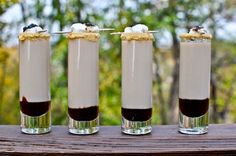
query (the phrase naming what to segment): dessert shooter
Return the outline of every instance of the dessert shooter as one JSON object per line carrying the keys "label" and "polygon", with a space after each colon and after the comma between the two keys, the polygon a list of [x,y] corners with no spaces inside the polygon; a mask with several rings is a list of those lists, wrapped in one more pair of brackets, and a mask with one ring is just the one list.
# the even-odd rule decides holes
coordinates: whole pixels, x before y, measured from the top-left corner
{"label": "dessert shooter", "polygon": [[99,111],[98,104],[99,92],[98,88],[99,54],[99,38],[100,38],[98,26],[93,25],[89,24],[76,23],[71,26],[71,32],[66,36],[69,40],[68,59],[68,101],[69,109],[68,107],[69,121],[69,132],[75,134],[91,134],[96,133],[99,129]]}
{"label": "dessert shooter", "polygon": [[180,45],[180,67],[179,90],[179,132],[186,134],[203,134],[208,132],[208,113],[210,93],[210,82],[211,60],[211,40],[212,36],[201,26],[196,26],[191,29],[189,33],[184,34],[180,35],[181,40]]}
{"label": "dessert shooter", "polygon": [[50,101],[51,103],[50,90],[50,45],[49,41],[50,35],[47,33],[40,27],[34,24],[30,24],[29,26],[23,28],[23,32],[19,36],[19,44],[20,80],[20,99],[21,121],[21,132],[29,134],[40,134],[49,132],[51,128]]}
{"label": "dessert shooter", "polygon": [[152,129],[151,125],[152,109],[152,63],[153,59],[152,52],[152,42],[154,39],[153,35],[148,31],[148,27],[142,24],[138,24],[132,27],[126,27],[124,31],[121,35],[122,43],[122,111],[122,132],[127,134],[136,135],[140,135],[150,133]]}

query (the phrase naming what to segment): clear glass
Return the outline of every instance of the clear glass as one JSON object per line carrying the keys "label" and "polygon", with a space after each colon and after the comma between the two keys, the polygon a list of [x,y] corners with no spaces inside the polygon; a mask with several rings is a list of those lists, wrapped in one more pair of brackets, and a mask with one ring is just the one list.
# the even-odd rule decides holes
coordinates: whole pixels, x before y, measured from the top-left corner
{"label": "clear glass", "polygon": [[68,102],[69,126],[69,133],[82,135],[91,134],[95,133],[99,131],[99,122],[98,103],[99,103],[98,76],[99,48],[98,41],[89,41],[85,39],[72,39],[74,40],[69,39],[68,60]]}
{"label": "clear glass", "polygon": [[23,133],[30,134],[42,134],[47,133],[51,131],[51,118],[50,111],[49,111],[41,116],[33,117],[35,116],[29,116],[21,112],[20,111],[21,117],[21,130]]}
{"label": "clear glass", "polygon": [[20,41],[19,45],[20,77],[20,97],[21,119],[21,132],[29,134],[42,134],[50,132],[51,128],[51,112],[50,108],[51,103],[50,90],[50,46],[49,39],[43,39],[45,38],[40,39],[36,39],[32,40],[27,39],[23,41]]}
{"label": "clear glass", "polygon": [[142,135],[146,134],[151,133],[152,129],[151,122],[151,117],[149,120],[145,121],[132,121],[125,119],[122,115],[122,126],[121,128],[123,133],[133,135]]}
{"label": "clear glass", "polygon": [[200,134],[204,134],[208,132],[208,112],[202,116],[198,117],[188,117],[184,115],[180,112],[179,113],[179,132],[185,134],[191,134],[195,135]]}
{"label": "clear glass", "polygon": [[99,117],[96,118],[96,119],[88,121],[79,121],[75,120],[70,117],[69,118],[69,132],[73,134],[83,135],[86,134],[93,134],[98,132],[99,130]]}
{"label": "clear glass", "polygon": [[152,127],[151,128],[152,105],[152,45],[152,41],[127,41],[123,40],[122,43],[122,122],[121,129],[123,133],[133,135],[141,135],[151,133]]}
{"label": "clear glass", "polygon": [[185,40],[180,43],[180,77],[179,82],[180,80],[179,91],[179,132],[185,134],[191,134],[195,135],[204,134],[208,132],[208,116],[210,93],[210,79],[211,57],[211,41],[206,39],[196,39],[194,40]]}

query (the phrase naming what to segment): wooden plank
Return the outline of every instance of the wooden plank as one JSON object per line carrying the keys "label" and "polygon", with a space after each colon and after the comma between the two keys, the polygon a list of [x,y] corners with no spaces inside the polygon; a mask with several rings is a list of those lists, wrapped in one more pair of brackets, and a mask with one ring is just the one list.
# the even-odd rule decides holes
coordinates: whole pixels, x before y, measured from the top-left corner
{"label": "wooden plank", "polygon": [[236,125],[230,124],[223,125],[210,125],[210,132],[207,134],[198,136],[184,135],[177,132],[177,125],[159,126],[154,126],[152,134],[141,136],[131,136],[122,134],[119,126],[102,126],[99,133],[94,135],[81,136],[69,134],[66,126],[53,126],[51,133],[43,135],[27,135],[20,132],[19,126],[0,126],[0,154],[5,155],[58,155],[56,156],[65,155],[131,155],[149,155],[168,156],[166,155],[183,156],[189,155],[192,156],[199,156],[204,154],[210,156],[220,155],[222,154],[230,156],[236,155]]}

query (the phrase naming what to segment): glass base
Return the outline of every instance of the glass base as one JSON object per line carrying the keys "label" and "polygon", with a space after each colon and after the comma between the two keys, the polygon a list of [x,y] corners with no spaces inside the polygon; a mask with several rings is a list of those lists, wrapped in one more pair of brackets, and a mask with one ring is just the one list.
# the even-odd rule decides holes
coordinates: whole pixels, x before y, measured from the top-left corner
{"label": "glass base", "polygon": [[146,134],[151,133],[152,129],[151,122],[151,117],[149,120],[145,121],[130,121],[126,119],[123,116],[122,118],[122,125],[121,129],[123,133],[131,135],[142,135]]}
{"label": "glass base", "polygon": [[49,110],[48,112],[40,116],[36,116],[36,117],[29,116],[21,112],[21,130],[23,133],[30,134],[42,134],[47,133],[51,131],[51,114]]}
{"label": "glass base", "polygon": [[204,134],[208,132],[208,112],[205,114],[199,117],[188,117],[184,115],[180,112],[179,115],[179,132],[184,134],[197,135]]}
{"label": "glass base", "polygon": [[99,115],[96,119],[89,121],[79,121],[75,120],[70,117],[69,118],[69,132],[73,134],[84,135],[93,134],[98,132],[99,130]]}

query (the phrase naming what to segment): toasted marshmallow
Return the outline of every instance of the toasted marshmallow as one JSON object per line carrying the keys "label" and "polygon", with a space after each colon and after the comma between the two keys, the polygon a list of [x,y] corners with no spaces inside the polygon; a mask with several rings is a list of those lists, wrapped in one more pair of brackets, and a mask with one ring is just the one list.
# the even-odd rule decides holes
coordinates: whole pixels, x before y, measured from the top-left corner
{"label": "toasted marshmallow", "polygon": [[26,30],[25,31],[25,32],[30,33],[39,33],[37,32],[44,30],[40,27],[33,27],[35,28],[30,28]]}
{"label": "toasted marshmallow", "polygon": [[41,27],[35,24],[31,23],[30,25],[26,26],[23,28],[23,32],[30,33],[38,33],[38,32],[43,30]]}
{"label": "toasted marshmallow", "polygon": [[42,39],[48,39],[50,38],[50,34],[47,33],[46,30],[43,29],[39,26],[35,24],[30,24],[30,25],[23,27],[23,33],[20,33],[19,36],[19,40],[22,41],[29,39],[29,40]]}
{"label": "toasted marshmallow", "polygon": [[207,32],[204,28],[203,26],[196,26],[192,28],[191,28],[189,32],[189,34],[206,34]]}
{"label": "toasted marshmallow", "polygon": [[99,27],[95,25],[96,26],[88,26],[86,27],[86,31],[91,32],[99,32]]}
{"label": "toasted marshmallow", "polygon": [[200,40],[198,39],[202,40],[205,39],[203,40],[208,39],[206,40],[212,39],[212,35],[207,31],[206,30],[203,26],[194,26],[196,27],[192,27],[188,33],[184,33],[180,35],[180,37],[183,41],[188,40],[194,41],[196,40]]}
{"label": "toasted marshmallow", "polygon": [[95,25],[90,24],[76,23],[72,25],[71,28],[71,32],[79,33],[80,32],[99,32],[99,27]]}

